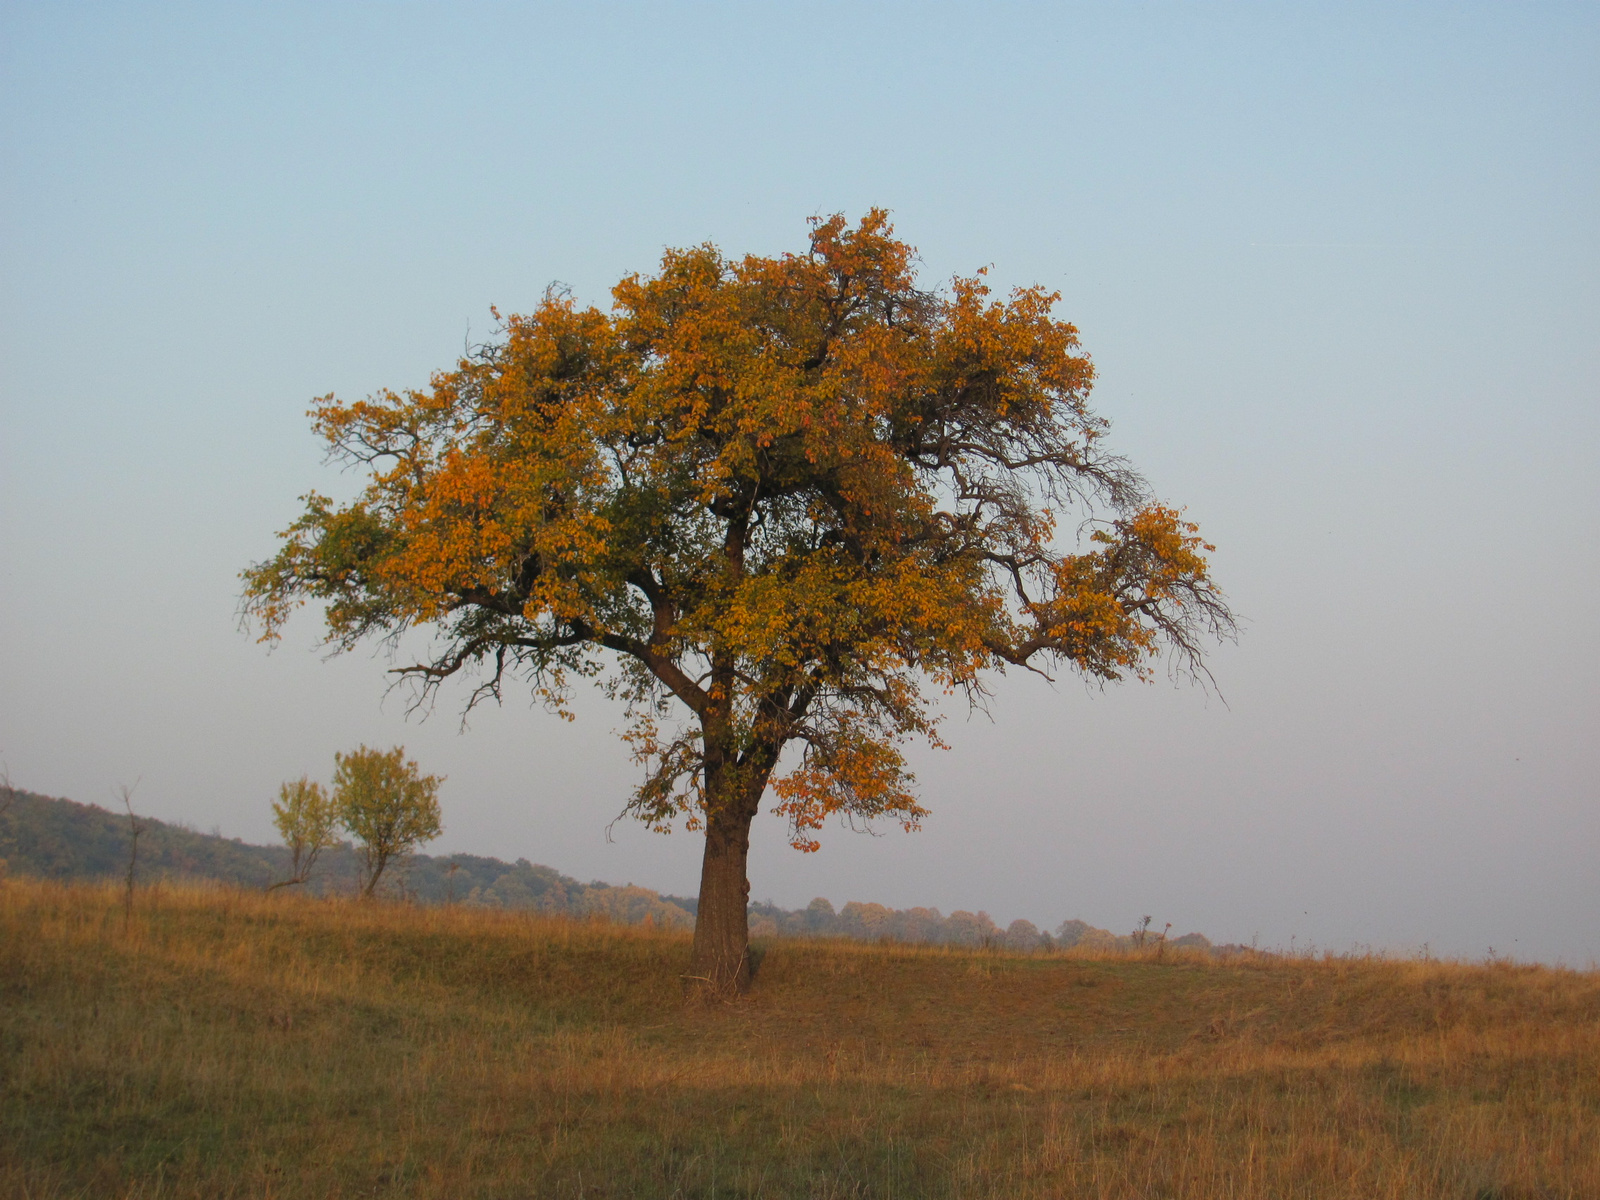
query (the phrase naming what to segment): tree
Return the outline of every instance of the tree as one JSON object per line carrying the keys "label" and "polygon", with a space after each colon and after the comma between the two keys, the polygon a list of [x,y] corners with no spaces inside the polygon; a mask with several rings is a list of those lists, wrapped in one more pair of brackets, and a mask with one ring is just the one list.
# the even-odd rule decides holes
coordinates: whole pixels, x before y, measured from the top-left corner
{"label": "tree", "polygon": [[443,777],[420,775],[417,763],[405,759],[403,746],[384,752],[362,746],[357,751],[337,755],[332,797],[341,823],[357,840],[363,869],[361,895],[370,898],[388,864],[441,833],[441,816],[436,794]]}
{"label": "tree", "polygon": [[292,855],[292,874],[290,878],[271,885],[269,891],[282,887],[300,885],[306,881],[321,851],[337,844],[335,832],[339,817],[335,805],[321,785],[302,776],[299,780],[282,784],[279,799],[272,803],[274,824]]}
{"label": "tree", "polygon": [[12,785],[9,770],[0,762],[0,815],[4,815],[8,811],[18,794],[18,790]]}
{"label": "tree", "polygon": [[128,818],[129,828],[129,857],[125,880],[124,903],[124,925],[125,933],[130,923],[135,893],[138,841],[146,831],[146,823],[138,819],[131,805],[131,796],[139,784],[137,779],[133,786],[121,785],[117,790]]}
{"label": "tree", "polygon": [[562,716],[572,682],[613,667],[606,685],[628,705],[627,738],[644,775],[624,810],[663,831],[681,819],[705,835],[692,975],[718,994],[743,988],[749,977],[746,858],[750,825],[769,789],[798,849],[811,851],[826,819],[892,819],[912,830],[924,815],[902,751],[911,737],[937,744],[937,691],[982,705],[991,672],[1068,666],[1100,681],[1147,675],[1163,650],[1180,670],[1203,674],[1202,643],[1233,630],[1195,526],[1153,499],[1139,475],[1103,446],[1107,424],[1088,407],[1093,370],[1071,326],[1051,316],[1057,295],[1028,287],[997,301],[979,275],[934,294],[917,288],[912,251],[875,209],[853,229],[839,216],[814,221],[805,254],[727,259],[712,245],[665,252],[658,275],[624,277],[604,313],[553,289],[531,315],[504,317],[498,336],[419,389],[348,402],[322,397],[311,414],[334,459],[365,472],[366,490],[344,506],[311,492],[276,556],[245,571],[244,612],[272,639],[299,602],[324,601],[329,644],[338,650],[424,628],[436,636],[431,653],[396,672],[418,683],[420,704],[449,676],[474,675],[467,709],[519,678]]}

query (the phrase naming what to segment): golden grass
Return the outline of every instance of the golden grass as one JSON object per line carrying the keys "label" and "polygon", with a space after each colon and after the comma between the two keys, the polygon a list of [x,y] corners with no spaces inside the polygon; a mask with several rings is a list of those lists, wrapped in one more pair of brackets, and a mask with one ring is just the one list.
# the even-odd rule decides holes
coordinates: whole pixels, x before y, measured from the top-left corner
{"label": "golden grass", "polygon": [[689,945],[680,934],[475,910],[402,907],[173,887],[143,892],[126,928],[117,890],[13,880],[0,889],[0,1193],[22,1197],[806,1197],[1284,1197],[1423,1198],[1600,1197],[1600,977],[1540,967],[1358,959],[1036,956],[834,942],[772,941],[749,999],[728,1007],[693,1007],[680,998]]}

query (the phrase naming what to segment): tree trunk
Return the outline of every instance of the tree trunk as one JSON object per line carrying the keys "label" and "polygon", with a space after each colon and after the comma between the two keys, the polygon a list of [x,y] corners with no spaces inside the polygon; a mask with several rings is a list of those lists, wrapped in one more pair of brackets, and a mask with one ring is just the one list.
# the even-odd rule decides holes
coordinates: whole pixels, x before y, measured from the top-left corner
{"label": "tree trunk", "polygon": [[691,977],[705,995],[725,999],[746,990],[750,981],[747,863],[750,827],[756,807],[732,802],[714,806],[707,815],[703,864],[695,928]]}

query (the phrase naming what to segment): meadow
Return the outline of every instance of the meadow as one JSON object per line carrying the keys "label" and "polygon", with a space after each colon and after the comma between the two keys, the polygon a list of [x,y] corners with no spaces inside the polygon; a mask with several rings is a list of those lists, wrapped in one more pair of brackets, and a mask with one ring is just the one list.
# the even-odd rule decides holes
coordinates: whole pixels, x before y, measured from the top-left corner
{"label": "meadow", "polygon": [[749,997],[725,1006],[684,999],[689,942],[682,932],[457,907],[370,903],[169,884],[139,891],[129,918],[119,888],[11,879],[0,883],[0,1194],[18,1197],[483,1197],[743,1197],[1446,1198],[1600,1197],[1600,975],[1531,965],[1246,954],[1224,959],[1161,948],[1033,953],[792,939],[766,941]]}

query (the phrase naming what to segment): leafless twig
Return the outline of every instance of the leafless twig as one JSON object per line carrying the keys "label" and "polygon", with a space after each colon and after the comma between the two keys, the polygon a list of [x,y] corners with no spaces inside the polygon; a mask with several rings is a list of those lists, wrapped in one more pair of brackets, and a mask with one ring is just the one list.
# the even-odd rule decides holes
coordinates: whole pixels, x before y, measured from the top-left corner
{"label": "leafless twig", "polygon": [[12,785],[8,767],[0,763],[0,816],[4,815],[12,805],[18,793],[16,788]]}
{"label": "leafless twig", "polygon": [[130,853],[126,876],[125,899],[125,917],[124,926],[126,931],[131,921],[136,875],[138,839],[145,830],[145,825],[136,817],[131,804],[131,797],[138,785],[138,779],[133,786],[121,785],[118,791],[128,817],[130,834]]}

